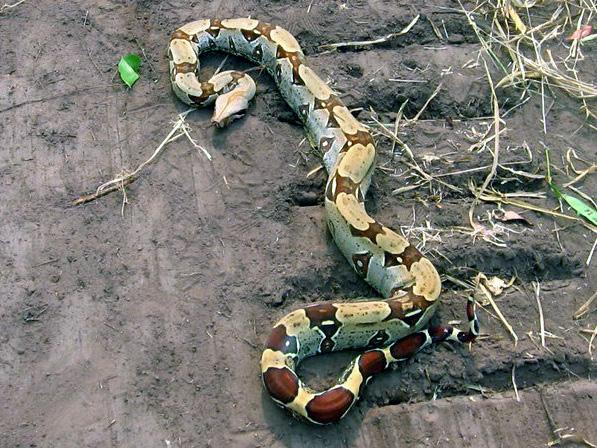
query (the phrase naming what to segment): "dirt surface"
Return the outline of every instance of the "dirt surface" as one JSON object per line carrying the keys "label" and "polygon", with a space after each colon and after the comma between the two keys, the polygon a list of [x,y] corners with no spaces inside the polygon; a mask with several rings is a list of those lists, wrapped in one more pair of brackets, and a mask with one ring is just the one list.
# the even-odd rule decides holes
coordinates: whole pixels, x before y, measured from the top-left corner
{"label": "dirt surface", "polygon": [[[0,15],[0,308],[0,446],[5,447],[163,447],[510,446],[542,447],[555,438],[553,431],[565,425],[597,444],[594,374],[586,331],[595,327],[595,313],[576,321],[571,316],[595,292],[594,257],[587,263],[595,235],[580,224],[532,212],[523,213],[533,226],[507,222],[501,247],[457,230],[468,228],[469,180],[481,184],[493,159],[489,150],[468,151],[491,124],[491,96],[483,65],[470,64],[480,48],[456,2],[351,1],[109,2],[26,1]],[[390,140],[378,136],[379,165],[369,197],[369,209],[383,222],[422,242],[420,228],[430,226],[423,249],[443,273],[466,281],[479,272],[518,280],[496,302],[520,339],[516,347],[498,320],[481,310],[483,338],[470,349],[445,345],[428,349],[395,370],[377,376],[348,417],[336,425],[318,429],[298,422],[274,405],[261,388],[258,364],[262,345],[274,321],[295,308],[323,300],[377,296],[350,268],[325,230],[322,202],[323,175],[305,178],[318,161],[303,141],[305,135],[268,76],[255,72],[259,92],[246,117],[222,131],[209,126],[209,111],[197,111],[187,117],[195,139],[213,155],[211,162],[182,137],[127,191],[128,203],[121,214],[123,195],[116,193],[81,207],[70,207],[70,200],[147,159],[184,107],[170,92],[165,49],[170,31],[194,18],[249,15],[282,25],[297,35],[314,69],[338,91],[350,108],[364,108],[358,117],[369,123],[371,107],[383,123],[393,123],[398,108],[408,98],[404,114],[412,119],[442,81],[442,88],[417,122],[399,132],[428,172],[455,186],[455,190],[438,183],[394,196],[391,191],[416,182],[398,149],[392,158]],[[500,162],[515,170],[545,174],[543,143],[550,146],[557,183],[572,180],[564,171],[566,149],[573,148],[581,158],[595,162],[595,140],[575,102],[557,91],[547,93],[547,135],[543,132],[541,98],[537,95],[520,105],[521,90],[498,90],[506,131],[500,135]],[[558,206],[544,182],[499,169],[491,186],[504,192],[523,191],[547,195],[533,201],[548,208]],[[305,362],[300,372],[311,386],[329,385],[353,354],[341,353]],[[418,13],[422,16],[407,35],[367,49],[321,54],[320,44],[379,37],[404,28]],[[119,57],[132,51],[144,54],[143,77],[131,91],[123,88],[114,73]],[[464,297],[455,284],[447,282],[437,320],[450,321],[463,319]],[[548,337],[543,349],[533,281],[541,282],[540,298]],[[480,204],[474,214],[484,226],[495,204]],[[595,197],[595,180],[590,176],[576,186]],[[205,70],[213,73],[222,56],[205,57]],[[230,56],[224,68],[251,66]],[[441,40],[434,34],[431,20],[448,36]],[[513,368],[521,402],[514,400]]]}

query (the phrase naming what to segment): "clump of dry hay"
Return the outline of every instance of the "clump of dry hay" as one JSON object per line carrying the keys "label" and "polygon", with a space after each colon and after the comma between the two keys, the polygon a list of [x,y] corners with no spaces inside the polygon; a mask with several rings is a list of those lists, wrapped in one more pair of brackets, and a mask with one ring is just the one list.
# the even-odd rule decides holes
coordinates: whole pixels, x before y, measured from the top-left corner
{"label": "clump of dry hay", "polygon": [[[524,88],[523,96],[529,88],[535,88],[545,98],[545,90],[556,88],[581,101],[581,108],[587,117],[597,118],[597,113],[589,104],[590,100],[597,98],[597,85],[585,79],[581,79],[581,73],[591,73],[591,67],[581,67],[584,60],[582,48],[596,37],[592,32],[591,22],[597,12],[596,0],[562,0],[555,2],[535,0],[490,0],[477,2],[473,10],[468,10],[461,4],[462,9],[483,47],[503,73],[503,78],[497,82],[496,87],[517,86]],[[505,54],[509,60],[506,62],[502,61]]]}

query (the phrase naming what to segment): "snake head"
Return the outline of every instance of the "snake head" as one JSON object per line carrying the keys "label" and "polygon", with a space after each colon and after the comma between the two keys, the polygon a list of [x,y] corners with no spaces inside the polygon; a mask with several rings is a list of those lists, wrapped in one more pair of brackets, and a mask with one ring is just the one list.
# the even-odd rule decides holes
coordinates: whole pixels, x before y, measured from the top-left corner
{"label": "snake head", "polygon": [[244,111],[248,108],[248,100],[245,95],[245,92],[234,90],[218,96],[215,103],[215,109],[211,120],[217,127],[225,127],[232,121],[242,116]]}
{"label": "snake head", "polygon": [[223,127],[235,119],[241,117],[244,111],[248,108],[249,102],[254,97],[256,87],[254,82],[247,74],[237,81],[236,85],[229,91],[218,96],[215,103],[215,109],[212,118],[212,123],[219,127]]}
{"label": "snake head", "polygon": [[[249,103],[255,94],[256,87],[255,82],[249,75],[235,75],[227,71],[213,77],[212,80],[217,85],[220,81],[224,83],[224,91],[216,99],[214,114],[211,118],[212,123],[221,128],[227,125],[233,120],[242,116],[245,110],[249,107]],[[218,77],[222,77],[221,81]]]}

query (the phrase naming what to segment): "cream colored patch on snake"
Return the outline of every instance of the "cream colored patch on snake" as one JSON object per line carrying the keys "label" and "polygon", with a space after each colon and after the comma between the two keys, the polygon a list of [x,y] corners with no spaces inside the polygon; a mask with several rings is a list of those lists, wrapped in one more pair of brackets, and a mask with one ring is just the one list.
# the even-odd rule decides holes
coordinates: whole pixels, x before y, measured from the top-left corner
{"label": "cream colored patch on snake", "polygon": [[376,301],[378,302],[354,303],[350,303],[336,304],[337,309],[336,318],[340,323],[361,324],[367,324],[379,322],[386,318],[391,313],[390,309],[386,302]]}
{"label": "cream colored patch on snake", "polygon": [[333,93],[333,91],[312,69],[302,63],[299,67],[299,75],[302,80],[308,87],[311,92],[317,99],[322,100],[328,100]]}
{"label": "cream colored patch on snake", "polygon": [[191,95],[196,96],[201,96],[203,92],[201,87],[201,83],[198,81],[196,76],[192,73],[178,73],[175,77],[175,82],[180,86],[185,86],[185,92]]}
{"label": "cream colored patch on snake", "polygon": [[398,360],[392,356],[391,352],[389,347],[384,347],[384,348],[380,350],[384,355],[385,359],[390,362],[394,362]]}
{"label": "cream colored patch on snake", "polygon": [[252,30],[256,28],[259,22],[258,20],[247,18],[235,18],[233,19],[225,19],[221,21],[222,26],[229,29],[235,29]]}
{"label": "cream colored patch on snake", "polygon": [[188,23],[180,28],[178,29],[189,35],[193,35],[198,33],[209,29],[211,23],[210,19],[203,19]]}
{"label": "cream colored patch on snake", "polygon": [[281,368],[283,367],[287,367],[287,362],[288,356],[283,354],[281,351],[276,351],[269,349],[267,349],[263,352],[261,360],[262,372],[265,372],[268,368],[273,367]]}
{"label": "cream colored patch on snake", "polygon": [[309,328],[309,320],[304,309],[299,309],[287,315],[280,320],[275,326],[284,325],[286,329],[286,334],[289,336],[295,336],[301,333],[305,328]]}
{"label": "cream colored patch on snake", "polygon": [[352,392],[355,397],[358,396],[361,384],[363,383],[364,379],[357,365],[356,364],[348,377],[342,385],[343,386]]}
{"label": "cream colored patch on snake", "polygon": [[343,177],[349,177],[354,183],[360,183],[368,173],[370,168],[374,161],[375,157],[375,150],[372,144],[365,146],[359,143],[352,146],[338,165],[338,173]]}
{"label": "cream colored patch on snake", "polygon": [[315,395],[304,387],[300,387],[298,394],[292,402],[286,405],[286,407],[300,415],[306,415],[304,410],[309,402],[313,399]]}
{"label": "cream colored patch on snake", "polygon": [[284,29],[280,27],[276,27],[270,32],[270,36],[272,40],[278,44],[287,52],[302,52],[299,44],[294,37],[294,36]]}
{"label": "cream colored patch on snake", "polygon": [[413,288],[413,293],[422,296],[429,301],[434,301],[439,295],[441,291],[441,281],[439,275],[434,267],[429,260],[425,258],[422,258],[411,265],[410,272],[416,280],[415,284]]}
{"label": "cream colored patch on snake", "polygon": [[410,245],[408,241],[403,237],[392,230],[384,226],[382,228],[384,232],[377,235],[376,237],[376,241],[379,247],[386,251],[390,253],[399,255]]}
{"label": "cream colored patch on snake", "polygon": [[190,42],[186,40],[182,39],[173,39],[170,44],[170,49],[172,56],[172,61],[176,64],[186,63],[195,64],[197,63],[197,57]]}
{"label": "cream colored patch on snake", "polygon": [[222,89],[228,84],[232,82],[234,78],[232,76],[230,72],[223,72],[225,73],[220,73],[211,78],[209,81],[214,87],[214,91],[218,91]]}
{"label": "cream colored patch on snake", "polygon": [[333,109],[334,116],[339,125],[342,130],[348,134],[354,135],[359,131],[366,131],[366,129],[350,112],[345,106],[335,106]]}
{"label": "cream colored patch on snake", "polygon": [[358,202],[357,198],[353,195],[349,195],[343,192],[337,196],[336,205],[340,213],[348,223],[358,230],[364,231],[368,229],[370,224],[376,221],[368,215],[363,204]]}

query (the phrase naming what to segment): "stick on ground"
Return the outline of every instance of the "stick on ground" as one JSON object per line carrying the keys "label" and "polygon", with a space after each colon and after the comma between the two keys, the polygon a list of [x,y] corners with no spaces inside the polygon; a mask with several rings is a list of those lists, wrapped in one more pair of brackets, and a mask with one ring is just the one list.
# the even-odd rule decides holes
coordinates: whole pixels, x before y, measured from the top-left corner
{"label": "stick on ground", "polygon": [[[190,136],[186,127],[185,119],[188,114],[195,109],[190,109],[178,115],[178,119],[169,133],[156,149],[149,159],[141,163],[133,172],[124,171],[111,180],[108,181],[99,186],[94,193],[80,196],[71,203],[74,205],[79,205],[93,201],[112,192],[121,190],[124,191],[124,187],[134,182],[138,178],[140,173],[145,167],[153,162],[162,151],[166,145],[185,135],[196,148],[201,149],[208,159],[211,160],[211,156],[207,150],[195,142]],[[126,195],[123,204],[126,203]]]}

